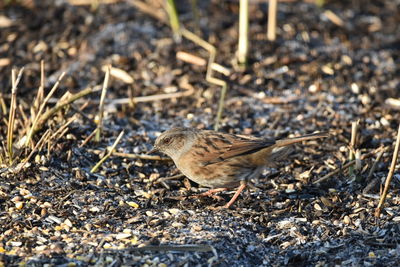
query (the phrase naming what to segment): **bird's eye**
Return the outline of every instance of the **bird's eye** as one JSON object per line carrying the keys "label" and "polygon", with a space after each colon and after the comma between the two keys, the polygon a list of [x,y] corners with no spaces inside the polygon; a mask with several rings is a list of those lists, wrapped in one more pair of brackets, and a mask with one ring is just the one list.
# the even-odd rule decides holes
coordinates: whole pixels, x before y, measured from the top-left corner
{"label": "bird's eye", "polygon": [[171,143],[172,139],[168,137],[163,139],[163,144],[167,144]]}

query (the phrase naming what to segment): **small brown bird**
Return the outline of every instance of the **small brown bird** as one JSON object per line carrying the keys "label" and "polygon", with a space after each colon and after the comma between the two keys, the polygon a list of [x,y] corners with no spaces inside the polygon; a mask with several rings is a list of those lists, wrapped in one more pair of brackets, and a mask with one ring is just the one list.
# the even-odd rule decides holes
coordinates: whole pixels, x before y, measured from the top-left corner
{"label": "small brown bird", "polygon": [[149,153],[159,151],[171,157],[178,169],[191,180],[203,186],[213,188],[202,195],[206,195],[240,186],[232,198],[224,207],[229,208],[246,186],[247,181],[258,177],[266,166],[270,167],[274,167],[276,161],[288,155],[290,150],[288,146],[292,144],[307,140],[326,137],[329,136],[325,133],[318,133],[280,140],[269,139],[223,133],[210,130],[200,130],[188,128],[173,128],[164,132],[156,139],[154,147]]}

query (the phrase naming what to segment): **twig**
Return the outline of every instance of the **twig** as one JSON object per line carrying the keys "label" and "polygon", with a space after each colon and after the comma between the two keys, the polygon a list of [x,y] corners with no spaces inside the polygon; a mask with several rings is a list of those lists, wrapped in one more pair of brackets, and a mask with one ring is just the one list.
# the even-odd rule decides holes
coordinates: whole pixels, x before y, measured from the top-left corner
{"label": "twig", "polygon": [[85,139],[81,145],[79,145],[80,148],[84,146],[95,136],[97,131],[98,131],[98,128],[96,128],[89,136],[85,138]]}
{"label": "twig", "polygon": [[333,171],[324,176],[317,180],[312,183],[315,184],[320,183],[322,182],[329,179],[329,178],[343,170],[344,170],[349,167],[355,163],[355,160],[353,160],[340,167],[340,168]]}
{"label": "twig", "polygon": [[278,0],[269,0],[268,15],[268,20],[267,39],[270,41],[275,41],[276,39],[276,32],[277,10]]}
{"label": "twig", "polygon": [[399,152],[400,142],[400,123],[399,125],[395,147],[389,172],[387,177],[386,180],[384,189],[379,202],[378,206],[375,211],[375,216],[378,217],[380,216],[384,203],[386,199],[390,184],[391,181],[395,170],[396,165]]}
{"label": "twig", "polygon": [[112,66],[108,65],[106,71],[104,80],[102,90],[99,107],[99,111],[98,118],[97,128],[95,140],[97,143],[98,141],[99,143],[102,130],[103,121],[104,111],[104,104],[105,98],[107,91],[109,80],[110,75],[111,67]]}
{"label": "twig", "polygon": [[[351,161],[355,159],[355,149],[357,136],[358,126],[358,121],[353,121],[352,123],[351,134],[351,138],[349,150],[349,160]],[[353,166],[350,166],[349,169],[349,176],[352,177],[354,173],[354,169]]]}
{"label": "twig", "polygon": [[124,131],[122,131],[117,138],[107,154],[92,168],[90,172],[92,173],[96,172],[99,167],[100,167],[102,163],[108,159],[112,154],[115,148],[124,134]]}

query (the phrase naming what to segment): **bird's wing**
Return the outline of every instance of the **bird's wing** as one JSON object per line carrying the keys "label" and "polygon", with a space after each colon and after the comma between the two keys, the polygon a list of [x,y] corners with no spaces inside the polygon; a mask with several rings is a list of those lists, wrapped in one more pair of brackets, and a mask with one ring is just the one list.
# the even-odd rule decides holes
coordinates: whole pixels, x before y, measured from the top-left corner
{"label": "bird's wing", "polygon": [[275,140],[267,139],[256,138],[244,136],[240,136],[228,134],[224,134],[211,131],[203,133],[205,134],[200,135],[197,144],[193,145],[194,151],[194,155],[204,166],[216,163],[235,157],[248,154],[254,153],[260,150],[275,144]]}

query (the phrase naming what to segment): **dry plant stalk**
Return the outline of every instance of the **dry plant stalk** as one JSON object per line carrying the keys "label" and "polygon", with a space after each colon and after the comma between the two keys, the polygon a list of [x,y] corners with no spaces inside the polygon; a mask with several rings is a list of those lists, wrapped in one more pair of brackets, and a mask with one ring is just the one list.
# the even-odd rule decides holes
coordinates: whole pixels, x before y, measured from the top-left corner
{"label": "dry plant stalk", "polygon": [[35,133],[40,130],[44,123],[54,114],[66,106],[87,95],[91,93],[96,92],[97,91],[91,88],[87,88],[75,94],[71,95],[68,99],[61,101],[55,106],[44,113],[41,117],[33,131],[33,133]]}
{"label": "dry plant stalk", "polygon": [[23,67],[19,72],[17,78],[15,69],[12,70],[12,92],[10,108],[9,112],[9,116],[7,131],[7,151],[9,160],[9,164],[11,165],[13,161],[13,133],[15,122],[15,114],[17,105],[16,103],[17,91],[17,87],[21,79],[24,69]]}
{"label": "dry plant stalk", "polygon": [[[352,123],[351,134],[351,138],[349,150],[349,160],[352,161],[355,159],[356,152],[355,154],[356,146],[356,144],[358,128],[359,121],[353,121]],[[351,165],[349,168],[349,175],[351,178],[354,174],[354,167]]]}
{"label": "dry plant stalk", "polygon": [[275,41],[276,39],[276,32],[277,10],[278,0],[269,0],[268,15],[268,20],[267,39],[270,41]]}
{"label": "dry plant stalk", "polygon": [[122,131],[118,136],[114,143],[107,154],[89,171],[92,173],[96,172],[97,170],[101,165],[105,161],[111,156],[120,140],[123,136],[124,135],[124,131]]}
{"label": "dry plant stalk", "polygon": [[237,58],[239,65],[242,69],[244,69],[247,63],[248,45],[248,39],[249,17],[249,0],[240,0],[239,22],[239,36],[238,45]]}
{"label": "dry plant stalk", "polygon": [[96,134],[95,141],[98,142],[100,141],[100,138],[102,130],[103,123],[104,109],[104,105],[105,97],[107,92],[110,74],[111,70],[111,66],[109,65],[108,64],[106,71],[104,80],[102,90],[99,107],[98,121],[98,125],[96,130]]}
{"label": "dry plant stalk", "polygon": [[58,79],[46,97],[43,101],[33,121],[28,133],[26,137],[25,146],[27,146],[30,144],[31,140],[39,121],[40,118],[41,120],[41,113],[43,112],[44,108],[48,101],[54,93],[58,87],[66,73],[64,72],[63,72]]}
{"label": "dry plant stalk", "polygon": [[396,142],[394,151],[390,168],[388,175],[386,179],[384,189],[382,193],[380,198],[379,203],[375,211],[375,217],[379,217],[388,193],[389,188],[391,180],[392,180],[396,165],[398,157],[400,144],[400,123],[399,126],[397,134]]}
{"label": "dry plant stalk", "polygon": [[45,70],[44,62],[43,59],[40,63],[41,70],[40,79],[40,86],[39,86],[37,94],[32,107],[31,110],[31,119],[33,120],[37,115],[37,113],[40,107],[40,105],[43,101],[44,93],[45,73],[44,74]]}
{"label": "dry plant stalk", "polygon": [[222,87],[219,102],[217,114],[215,121],[214,130],[218,130],[224,107],[224,103],[228,85],[224,80],[217,78],[213,76],[213,65],[215,61],[216,55],[216,48],[212,45],[199,37],[193,33],[183,28],[182,27],[181,32],[184,37],[188,39],[202,47],[209,52],[209,58],[207,68],[206,79],[208,82]]}
{"label": "dry plant stalk", "polygon": [[176,42],[180,42],[181,40],[181,36],[179,19],[176,7],[175,2],[174,0],[167,0],[166,3],[166,10],[168,14],[169,18],[170,25],[173,32],[173,37]]}

